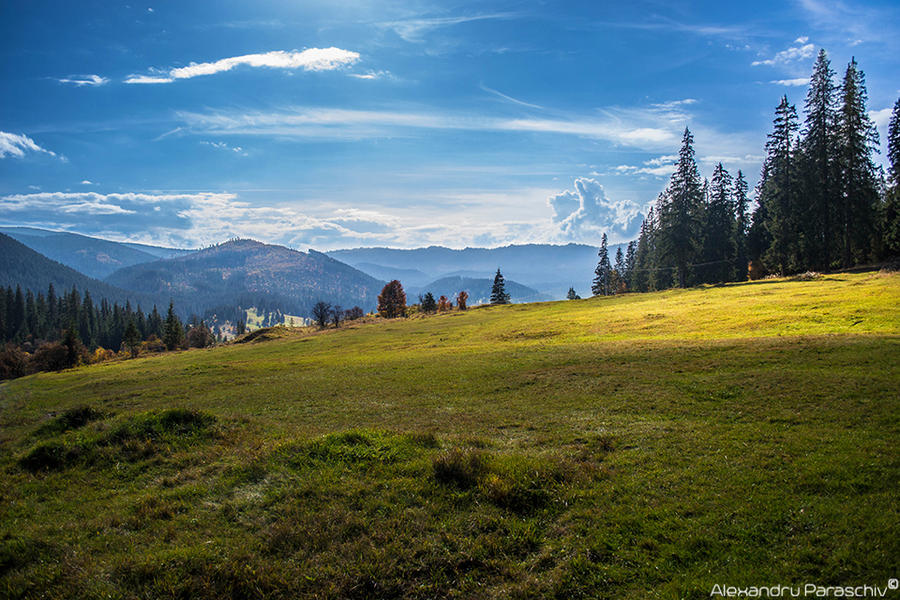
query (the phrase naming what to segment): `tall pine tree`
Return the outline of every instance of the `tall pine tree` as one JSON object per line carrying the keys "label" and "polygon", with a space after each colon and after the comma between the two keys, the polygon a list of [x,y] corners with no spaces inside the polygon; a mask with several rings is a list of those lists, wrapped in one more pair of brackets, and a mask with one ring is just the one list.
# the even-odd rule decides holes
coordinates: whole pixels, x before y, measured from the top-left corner
{"label": "tall pine tree", "polygon": [[806,114],[801,145],[802,161],[801,165],[803,192],[799,197],[805,203],[797,208],[795,214],[805,216],[801,221],[803,237],[803,262],[809,268],[829,269],[837,253],[839,238],[836,234],[836,215],[838,203],[837,135],[838,115],[836,104],[836,89],[833,81],[834,73],[823,48],[817,56],[810,82],[805,109]]}
{"label": "tall pine tree", "polygon": [[593,295],[610,295],[612,292],[612,268],[608,253],[608,239],[605,232],[601,239],[601,245],[598,254],[599,258],[591,288]]}
{"label": "tall pine tree", "polygon": [[701,222],[703,211],[703,194],[702,185],[693,147],[693,137],[688,128],[685,128],[678,163],[658,206],[659,227],[657,241],[660,253],[667,258],[666,263],[674,268],[678,286],[682,288],[692,282],[691,265],[697,257],[700,240]]}
{"label": "tall pine tree", "polygon": [[887,154],[890,164],[888,187],[884,204],[882,208],[881,223],[884,251],[887,256],[900,256],[900,99],[898,99],[894,106],[888,129],[888,150]]}
{"label": "tall pine tree", "polygon": [[506,292],[504,278],[499,268],[498,268],[493,282],[490,300],[491,304],[497,305],[498,304],[508,304],[510,301],[510,296]]}
{"label": "tall pine tree", "polygon": [[867,94],[864,75],[853,58],[848,65],[840,91],[841,101],[838,124],[838,146],[837,157],[839,173],[839,194],[836,215],[837,224],[841,239],[841,262],[845,268],[868,259],[871,252],[879,198],[876,169],[872,156],[878,145],[878,133],[866,110]]}

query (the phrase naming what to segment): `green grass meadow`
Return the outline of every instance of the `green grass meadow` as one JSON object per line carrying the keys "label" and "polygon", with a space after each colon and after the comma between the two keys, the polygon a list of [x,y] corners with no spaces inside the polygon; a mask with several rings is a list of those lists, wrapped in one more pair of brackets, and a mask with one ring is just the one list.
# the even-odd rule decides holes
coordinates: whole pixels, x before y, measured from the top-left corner
{"label": "green grass meadow", "polygon": [[886,585],[900,558],[900,273],[864,272],[829,275],[809,281],[777,280],[605,298],[481,308],[426,317],[352,324],[336,331],[284,330],[255,342],[113,362],[14,380],[0,387],[0,598],[709,598],[713,585]]}

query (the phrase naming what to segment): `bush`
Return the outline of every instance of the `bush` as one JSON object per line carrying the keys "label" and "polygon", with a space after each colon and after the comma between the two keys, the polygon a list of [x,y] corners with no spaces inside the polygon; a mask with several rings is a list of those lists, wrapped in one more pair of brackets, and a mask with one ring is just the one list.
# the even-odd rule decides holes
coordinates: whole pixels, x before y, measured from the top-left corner
{"label": "bush", "polygon": [[73,362],[69,348],[58,342],[52,342],[43,345],[37,349],[31,359],[30,364],[32,371],[58,371],[77,365],[77,360]]}
{"label": "bush", "polygon": [[28,368],[29,356],[20,348],[12,344],[7,344],[0,352],[0,380],[11,379],[23,376],[27,374]]}
{"label": "bush", "polygon": [[166,347],[163,341],[159,337],[154,334],[141,344],[141,352],[154,353],[161,353],[166,351]]}

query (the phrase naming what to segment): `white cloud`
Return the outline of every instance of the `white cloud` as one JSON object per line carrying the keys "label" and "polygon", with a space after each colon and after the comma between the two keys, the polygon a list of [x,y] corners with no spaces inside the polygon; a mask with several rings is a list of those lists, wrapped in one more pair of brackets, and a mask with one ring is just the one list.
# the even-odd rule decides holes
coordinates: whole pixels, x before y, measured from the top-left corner
{"label": "white cloud", "polygon": [[[0,158],[4,158],[9,156],[17,158],[23,158],[27,152],[40,152],[56,157],[57,154],[38,145],[34,140],[23,134],[16,134],[0,131]],[[63,156],[58,158],[64,160]]]}
{"label": "white cloud", "polygon": [[884,109],[869,111],[869,117],[879,129],[887,129],[893,109],[890,106]]}
{"label": "white cloud", "polygon": [[57,79],[61,83],[73,84],[78,87],[89,86],[100,86],[108,83],[108,79],[95,74],[82,76],[72,76],[68,78]]}
{"label": "white cloud", "polygon": [[802,36],[795,39],[794,44],[798,44],[802,45],[807,43],[809,39],[808,36]]}
{"label": "white cloud", "polygon": [[128,84],[159,84],[172,82],[174,79],[167,77],[140,75],[130,75],[123,81]]}
{"label": "white cloud", "polygon": [[815,48],[814,44],[807,44],[799,41],[805,38],[799,38],[795,42],[798,46],[792,46],[777,53],[773,58],[769,59],[753,61],[751,66],[784,64],[812,57],[815,53]]}
{"label": "white cloud", "polygon": [[259,68],[297,69],[301,68],[306,71],[322,71],[333,70],[357,62],[360,57],[359,53],[334,47],[327,48],[311,48],[301,51],[276,51],[231,57],[211,62],[198,63],[192,62],[186,67],[170,68],[165,76],[153,75],[131,75],[124,81],[128,83],[169,83],[179,79],[186,79],[228,71],[241,65]]}
{"label": "white cloud", "polygon": [[93,185],[95,184],[91,181],[86,179],[79,182],[83,185]]}
{"label": "white cloud", "polygon": [[548,203],[553,210],[553,222],[558,228],[559,238],[565,240],[591,240],[596,242],[604,232],[614,240],[625,240],[633,237],[643,217],[640,212],[638,205],[630,200],[615,201],[608,198],[602,185],[593,178],[577,178],[574,182],[574,190],[566,190],[548,198]]}
{"label": "white cloud", "polygon": [[801,78],[788,79],[774,80],[769,82],[773,84],[791,87],[792,86],[803,86],[808,84],[809,80],[806,76]]}
{"label": "white cloud", "polygon": [[249,156],[242,146],[232,146],[224,142],[206,141],[201,141],[200,143],[217,149],[229,151],[233,152],[242,156]]}
{"label": "white cloud", "polygon": [[373,80],[386,78],[389,79],[394,79],[394,77],[390,71],[384,70],[372,71],[374,70],[370,70],[365,73],[348,73],[349,76],[354,78],[366,80]]}

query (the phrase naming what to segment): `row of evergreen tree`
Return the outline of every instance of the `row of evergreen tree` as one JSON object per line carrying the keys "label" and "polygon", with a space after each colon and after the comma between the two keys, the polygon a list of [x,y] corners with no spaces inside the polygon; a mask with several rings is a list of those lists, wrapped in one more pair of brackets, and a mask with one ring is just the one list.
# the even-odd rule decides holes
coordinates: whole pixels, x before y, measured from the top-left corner
{"label": "row of evergreen tree", "polygon": [[836,86],[827,53],[819,51],[806,98],[804,123],[800,125],[795,107],[784,95],[776,110],[773,132],[768,135],[765,159],[756,192],[756,206],[751,215],[747,183],[741,170],[733,178],[720,162],[709,180],[702,179],[696,162],[692,135],[686,127],[674,174],[643,222],[638,240],[630,242],[625,253],[618,249],[615,265],[611,264],[604,234],[592,289],[594,295],[607,295],[624,291],[646,291],[671,287],[742,280],[766,273],[790,274],[810,270],[825,270],[848,267],[900,254],[900,99],[895,106],[889,128],[888,155],[892,167],[887,181],[873,159],[879,143],[877,131],[867,112],[865,79],[855,60],[850,61],[841,84]]}
{"label": "row of evergreen tree", "polygon": [[21,287],[0,289],[0,342],[35,347],[44,342],[53,342],[63,339],[67,331],[73,332],[82,345],[92,350],[100,347],[118,351],[125,341],[145,340],[155,336],[169,344],[170,337],[174,348],[183,341],[185,333],[184,327],[171,305],[165,319],[158,311],[156,306],[148,313],[144,313],[139,305],[135,310],[127,301],[125,307],[102,298],[98,304],[94,302],[89,292],[82,294],[74,287],[58,296],[51,283],[46,294],[40,292],[36,295],[30,290],[22,291]]}

